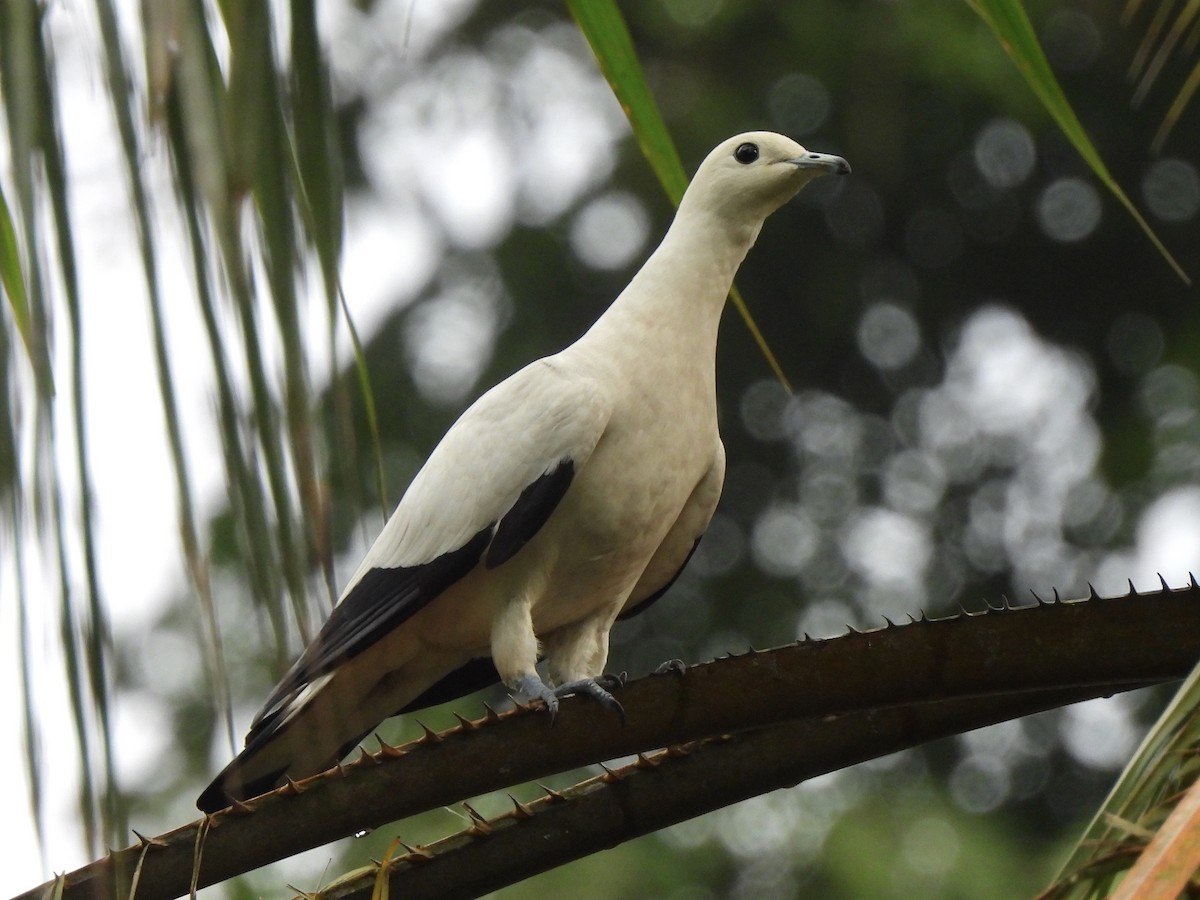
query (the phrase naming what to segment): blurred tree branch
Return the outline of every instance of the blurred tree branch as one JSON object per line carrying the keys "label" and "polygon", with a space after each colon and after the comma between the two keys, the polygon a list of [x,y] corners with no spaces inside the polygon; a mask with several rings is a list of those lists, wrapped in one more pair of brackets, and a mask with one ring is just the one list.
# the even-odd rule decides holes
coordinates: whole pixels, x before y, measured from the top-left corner
{"label": "blurred tree branch", "polygon": [[[109,855],[19,898],[31,900],[56,887],[73,900],[129,896],[133,884],[141,900],[178,896],[321,844],[483,793],[609,759],[729,734],[748,733],[732,741],[706,744],[690,765],[669,767],[670,782],[640,777],[622,795],[606,794],[624,813],[533,860],[503,862],[492,887],[728,803],[923,741],[1060,704],[1184,677],[1200,655],[1200,586],[1107,598],[995,609],[801,643],[694,666],[681,676],[659,674],[629,683],[619,694],[629,716],[626,725],[579,700],[565,703],[552,733],[542,714],[525,709],[484,718],[398,748],[385,746],[347,766]],[[477,889],[471,885],[434,882],[440,897]],[[471,867],[441,865],[466,878]],[[411,869],[412,857],[400,858],[400,870]],[[713,774],[730,764],[730,778]],[[541,807],[530,818],[541,822]]]}

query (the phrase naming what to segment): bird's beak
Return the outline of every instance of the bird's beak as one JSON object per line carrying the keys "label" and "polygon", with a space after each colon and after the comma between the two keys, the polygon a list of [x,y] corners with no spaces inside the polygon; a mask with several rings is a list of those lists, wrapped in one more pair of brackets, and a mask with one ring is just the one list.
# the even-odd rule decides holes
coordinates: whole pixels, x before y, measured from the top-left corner
{"label": "bird's beak", "polygon": [[851,170],[850,166],[844,158],[834,155],[815,152],[807,152],[801,156],[787,161],[801,169],[819,169],[826,173],[842,175],[849,174]]}

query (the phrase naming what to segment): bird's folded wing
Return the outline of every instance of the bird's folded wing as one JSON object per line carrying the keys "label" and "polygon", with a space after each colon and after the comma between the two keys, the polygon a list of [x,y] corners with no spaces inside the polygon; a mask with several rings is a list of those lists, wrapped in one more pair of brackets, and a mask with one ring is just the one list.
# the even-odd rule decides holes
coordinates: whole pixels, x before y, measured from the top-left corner
{"label": "bird's folded wing", "polygon": [[360,566],[327,622],[269,697],[253,723],[247,742],[297,705],[293,702],[310,682],[366,649],[428,604],[479,564],[493,569],[513,557],[545,524],[599,440],[608,419],[609,403],[593,381],[574,375],[550,358],[533,363],[479,398],[448,432],[416,477]]}

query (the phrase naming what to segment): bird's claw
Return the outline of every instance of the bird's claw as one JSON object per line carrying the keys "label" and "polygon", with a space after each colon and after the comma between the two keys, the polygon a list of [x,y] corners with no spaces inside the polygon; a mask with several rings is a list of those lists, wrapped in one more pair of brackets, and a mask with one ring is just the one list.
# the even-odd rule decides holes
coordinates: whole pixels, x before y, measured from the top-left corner
{"label": "bird's claw", "polygon": [[587,697],[595,701],[605,708],[617,712],[623,725],[627,719],[622,704],[609,692],[613,689],[623,686],[626,678],[626,673],[602,675],[596,678],[583,678],[557,686],[553,692],[559,697],[573,695]]}
{"label": "bird's claw", "polygon": [[559,704],[559,695],[556,691],[551,689],[535,674],[521,676],[515,687],[518,692],[531,700],[542,700],[546,707],[552,724],[555,720]]}
{"label": "bird's claw", "polygon": [[687,666],[681,659],[676,658],[665,661],[654,670],[653,674],[657,675],[672,674],[676,674],[681,676],[685,674]]}
{"label": "bird's claw", "polygon": [[624,686],[628,678],[628,673],[623,671],[618,673],[608,673],[598,676],[592,680],[595,684],[607,691],[611,691]]}

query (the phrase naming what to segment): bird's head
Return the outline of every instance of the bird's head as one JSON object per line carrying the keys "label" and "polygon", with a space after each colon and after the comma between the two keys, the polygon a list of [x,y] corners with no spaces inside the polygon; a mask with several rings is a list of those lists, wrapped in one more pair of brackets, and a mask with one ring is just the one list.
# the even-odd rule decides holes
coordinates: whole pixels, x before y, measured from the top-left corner
{"label": "bird's head", "polygon": [[810,151],[786,136],[770,132],[749,132],[732,137],[718,145],[703,161],[692,180],[682,204],[714,212],[733,226],[751,228],[755,234],[764,219],[799,192],[810,181],[823,174],[848,174],[850,165],[842,157]]}

